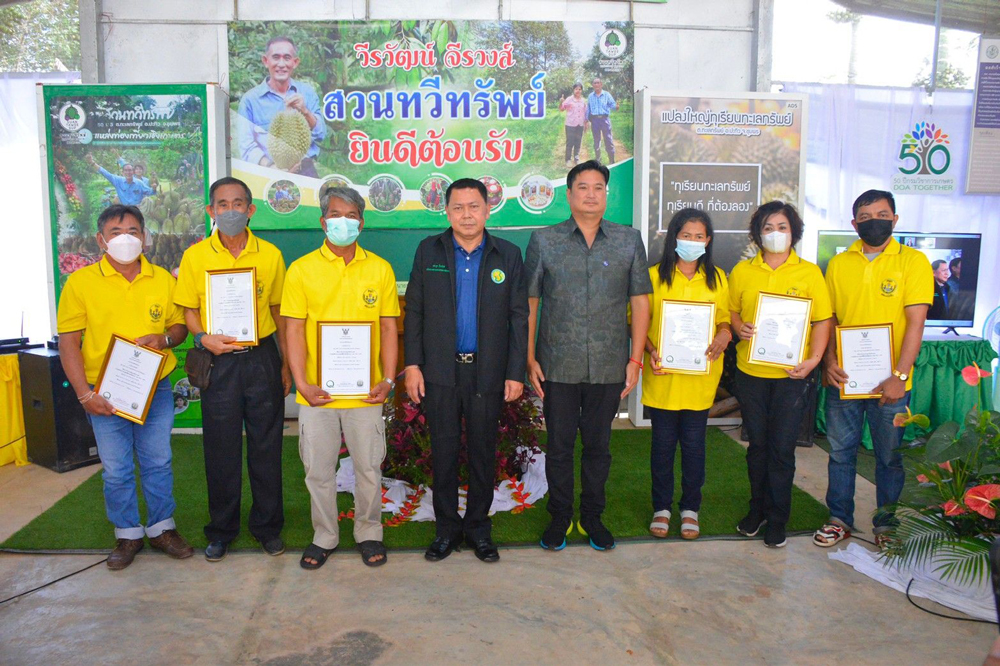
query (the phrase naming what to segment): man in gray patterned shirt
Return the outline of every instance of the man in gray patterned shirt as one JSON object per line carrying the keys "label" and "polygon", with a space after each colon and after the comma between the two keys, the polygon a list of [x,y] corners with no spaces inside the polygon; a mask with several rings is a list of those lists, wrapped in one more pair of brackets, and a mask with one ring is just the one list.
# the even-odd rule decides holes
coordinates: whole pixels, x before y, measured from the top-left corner
{"label": "man in gray patterned shirt", "polygon": [[[567,197],[572,217],[560,224],[535,231],[528,244],[525,263],[529,300],[528,377],[542,398],[548,438],[546,473],[550,494],[548,506],[552,519],[540,542],[544,549],[561,550],[572,527],[574,496],[574,448],[578,428],[583,442],[579,530],[597,551],[615,548],[614,537],[600,520],[605,506],[605,486],[611,464],[610,445],[611,425],[621,400],[630,393],[639,379],[650,314],[647,294],[652,292],[644,247],[638,230],[602,219],[606,210],[609,169],[593,160],[576,165],[567,175]],[[631,303],[632,313],[630,355],[627,307]],[[536,324],[539,302],[542,306],[540,324]]]}

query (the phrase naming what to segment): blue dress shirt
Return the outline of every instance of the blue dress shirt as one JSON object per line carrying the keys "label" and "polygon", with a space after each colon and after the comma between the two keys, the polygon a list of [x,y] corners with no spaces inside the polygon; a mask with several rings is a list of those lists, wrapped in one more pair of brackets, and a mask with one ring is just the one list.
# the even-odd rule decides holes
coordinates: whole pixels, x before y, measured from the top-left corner
{"label": "blue dress shirt", "polygon": [[456,353],[476,353],[478,349],[477,341],[478,337],[477,307],[478,301],[478,279],[485,241],[485,234],[483,240],[470,254],[454,239],[456,295]]}
{"label": "blue dress shirt", "polygon": [[611,111],[616,110],[618,105],[609,92],[603,89],[600,97],[593,92],[589,94],[585,111],[585,115],[588,120],[593,115],[609,115]]}
{"label": "blue dress shirt", "polygon": [[144,197],[155,193],[154,191],[140,179],[133,177],[131,184],[123,176],[112,174],[101,166],[98,171],[114,186],[119,200],[121,204],[126,205],[138,206]]}

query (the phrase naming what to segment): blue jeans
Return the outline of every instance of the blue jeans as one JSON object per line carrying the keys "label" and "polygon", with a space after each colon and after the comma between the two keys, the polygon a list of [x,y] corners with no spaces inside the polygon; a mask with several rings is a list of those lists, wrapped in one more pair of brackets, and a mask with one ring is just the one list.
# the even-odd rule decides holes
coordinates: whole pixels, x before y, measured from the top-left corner
{"label": "blue jeans", "polygon": [[867,416],[876,460],[876,499],[878,508],[873,520],[875,534],[890,528],[894,523],[893,514],[883,508],[899,500],[905,478],[900,451],[904,429],[893,426],[893,418],[897,413],[905,412],[910,398],[909,391],[898,402],[879,407],[879,399],[841,400],[838,390],[831,388],[826,393],[827,436],[831,449],[828,468],[828,489],[826,500],[832,518],[848,527],[853,527],[857,451],[861,443],[864,420]]}
{"label": "blue jeans", "polygon": [[[103,482],[107,517],[115,527],[115,537],[122,539],[142,539],[144,534],[151,538],[159,536],[163,531],[175,528],[173,516],[176,505],[173,496],[172,456],[170,438],[174,420],[174,405],[170,381],[165,378],[158,383],[144,426],[139,425],[118,416],[88,416],[94,431],[100,459],[103,465]],[[138,458],[141,480],[147,507],[147,527],[143,527],[140,519],[133,456]]]}
{"label": "blue jeans", "polygon": [[705,439],[708,414],[708,410],[666,410],[649,407],[652,426],[651,457],[652,499],[654,512],[671,509],[674,490],[674,463],[678,440],[681,448],[682,480],[682,494],[679,505],[680,510],[700,511],[702,489],[705,479],[706,443]]}

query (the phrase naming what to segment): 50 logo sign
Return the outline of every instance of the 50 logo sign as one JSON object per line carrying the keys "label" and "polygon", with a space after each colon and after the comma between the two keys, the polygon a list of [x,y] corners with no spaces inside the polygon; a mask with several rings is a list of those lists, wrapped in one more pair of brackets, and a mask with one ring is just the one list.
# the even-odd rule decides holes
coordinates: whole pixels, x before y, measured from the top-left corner
{"label": "50 logo sign", "polygon": [[897,158],[901,163],[892,178],[892,189],[893,193],[914,194],[952,194],[955,190],[955,178],[947,174],[951,164],[951,160],[949,135],[932,123],[924,122],[915,123],[913,129],[904,133],[901,141]]}

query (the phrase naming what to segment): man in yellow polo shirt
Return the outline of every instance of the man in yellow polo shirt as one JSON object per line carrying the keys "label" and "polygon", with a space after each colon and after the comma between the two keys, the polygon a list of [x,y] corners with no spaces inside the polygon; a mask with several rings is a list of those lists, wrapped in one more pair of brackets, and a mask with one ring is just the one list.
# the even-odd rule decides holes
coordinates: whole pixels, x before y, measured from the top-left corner
{"label": "man in yellow polo shirt", "polygon": [[[143,215],[135,206],[112,205],[99,215],[97,241],[106,253],[101,261],[71,273],[60,298],[57,323],[61,364],[93,427],[103,468],[102,474],[107,515],[114,525],[117,543],[106,564],[113,571],[126,568],[143,545],[143,536],[150,538],[150,544],[176,558],[190,557],[194,552],[175,528],[170,436],[174,420],[172,391],[168,376],[177,364],[172,352],[168,356],[143,426],[117,416],[110,403],[93,391],[113,334],[124,336],[144,346],[164,351],[181,343],[187,335],[182,312],[171,303],[176,281],[165,269],[150,264],[142,255]],[[133,456],[138,458],[143,490],[147,506],[147,527],[140,522]]]}
{"label": "man in yellow polo shirt", "polygon": [[[285,283],[281,311],[287,326],[289,364],[295,381],[299,411],[300,454],[306,471],[306,485],[310,493],[314,536],[299,562],[304,569],[319,569],[339,543],[336,470],[343,436],[354,467],[355,486],[354,536],[366,566],[380,566],[386,562],[386,552],[382,541],[381,466],[386,450],[382,405],[393,388],[398,349],[396,317],[400,314],[394,273],[388,262],[359,246],[357,240],[364,223],[365,200],[349,187],[328,187],[320,194],[321,222],[326,238],[320,248],[291,263]],[[335,397],[329,383],[322,385],[318,373],[318,322],[371,323],[369,391],[365,397]]]}
{"label": "man in yellow polo shirt", "polygon": [[[255,211],[249,187],[237,178],[223,177],[211,185],[208,211],[217,228],[209,237],[187,249],[182,257],[174,301],[185,309],[185,320],[197,346],[214,354],[209,387],[201,391],[204,449],[210,520],[204,531],[209,543],[204,554],[209,561],[221,561],[240,528],[243,434],[245,426],[247,443],[247,466],[253,500],[249,517],[249,529],[268,555],[278,555],[285,551],[280,535],[283,525],[281,463],[284,399],[290,389],[290,376],[278,349],[283,346],[284,326],[278,312],[286,269],[281,253],[274,245],[255,236],[246,225]],[[256,269],[257,327],[258,346],[232,345],[237,339],[219,334],[207,334],[206,271],[226,269],[249,269]]]}
{"label": "man in yellow polo shirt", "polygon": [[894,524],[893,514],[883,508],[898,500],[904,484],[904,471],[899,450],[904,430],[893,425],[894,414],[905,411],[912,385],[912,370],[920,349],[925,319],[934,295],[934,282],[929,260],[919,251],[902,245],[890,235],[898,220],[893,195],[886,191],[868,190],[854,202],[852,223],[860,238],[844,252],[831,259],[826,275],[837,325],[868,325],[893,323],[894,372],[874,392],[882,398],[842,400],[838,391],[849,378],[837,361],[836,335],[831,336],[824,359],[825,366],[827,435],[831,448],[828,470],[828,489],[826,499],[831,515],[830,521],[813,535],[816,546],[829,547],[849,536],[853,525],[856,459],[866,416],[870,429],[876,461],[876,497],[878,509],[873,519],[876,544],[883,547],[887,534]]}

